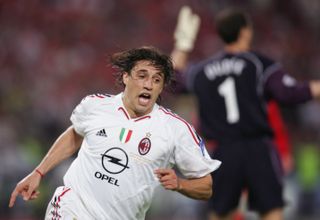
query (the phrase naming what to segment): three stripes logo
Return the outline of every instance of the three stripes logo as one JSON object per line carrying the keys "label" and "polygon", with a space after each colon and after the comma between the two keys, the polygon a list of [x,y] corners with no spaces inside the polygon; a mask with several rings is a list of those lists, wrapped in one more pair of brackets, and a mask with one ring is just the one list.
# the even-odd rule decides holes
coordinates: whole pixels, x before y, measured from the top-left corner
{"label": "three stripes logo", "polygon": [[103,130],[99,130],[96,134],[98,136],[107,137],[107,135],[105,131],[105,129],[101,129]]}
{"label": "three stripes logo", "polygon": [[127,128],[122,128],[120,134],[119,138],[121,143],[123,143],[123,144],[128,142],[130,139],[132,134],[132,130],[126,129]]}

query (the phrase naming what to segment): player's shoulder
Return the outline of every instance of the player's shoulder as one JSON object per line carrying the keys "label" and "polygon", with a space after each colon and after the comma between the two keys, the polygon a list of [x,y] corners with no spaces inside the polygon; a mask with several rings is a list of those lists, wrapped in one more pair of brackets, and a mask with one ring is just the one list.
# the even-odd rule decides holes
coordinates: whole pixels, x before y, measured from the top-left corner
{"label": "player's shoulder", "polygon": [[199,66],[203,66],[202,67],[215,62],[218,62],[226,57],[226,53],[224,51],[221,51],[217,52],[217,53],[210,56],[205,59],[201,60],[198,64]]}
{"label": "player's shoulder", "polygon": [[249,59],[251,59],[251,61],[256,62],[256,61],[261,62],[261,63],[265,69],[266,68],[275,64],[276,62],[275,60],[266,55],[256,51],[250,51],[243,54],[243,55]]}
{"label": "player's shoulder", "polygon": [[167,127],[169,126],[168,130],[169,129],[174,132],[175,136],[175,137],[179,137],[181,135],[186,135],[192,137],[196,144],[200,144],[201,139],[196,132],[193,126],[188,122],[177,114],[170,110],[161,106],[159,108],[160,116],[164,119],[163,121]]}
{"label": "player's shoulder", "polygon": [[167,125],[172,127],[175,129],[179,127],[185,127],[187,128],[192,126],[184,119],[176,113],[169,109],[162,106],[159,106],[158,112],[159,110],[159,116],[166,124]]}
{"label": "player's shoulder", "polygon": [[87,102],[91,103],[98,102],[111,101],[114,97],[114,95],[103,93],[104,94],[100,93],[96,93],[94,94],[90,94],[86,96],[82,99],[82,102]]}
{"label": "player's shoulder", "polygon": [[191,72],[196,72],[196,73],[200,72],[209,64],[219,60],[220,59],[224,56],[224,53],[222,52],[220,52],[213,55],[201,60],[200,61],[189,64],[188,71]]}
{"label": "player's shoulder", "polygon": [[84,97],[81,101],[80,105],[81,105],[88,108],[93,108],[100,105],[104,104],[110,104],[112,103],[115,96],[110,94],[107,94],[97,93],[95,94],[91,94]]}
{"label": "player's shoulder", "polygon": [[160,118],[165,120],[169,120],[174,118],[179,117],[176,113],[171,110],[171,109],[163,107],[164,106],[159,105],[158,109],[159,115]]}

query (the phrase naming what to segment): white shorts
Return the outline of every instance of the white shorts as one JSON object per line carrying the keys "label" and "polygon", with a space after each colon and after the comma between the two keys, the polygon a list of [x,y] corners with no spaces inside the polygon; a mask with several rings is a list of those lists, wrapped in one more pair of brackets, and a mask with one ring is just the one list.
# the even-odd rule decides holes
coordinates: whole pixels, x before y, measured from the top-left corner
{"label": "white shorts", "polygon": [[59,186],[56,190],[50,202],[49,203],[46,211],[45,220],[72,220],[89,219],[93,219],[86,211],[82,203],[79,199],[77,195],[73,192],[71,188],[63,186]]}

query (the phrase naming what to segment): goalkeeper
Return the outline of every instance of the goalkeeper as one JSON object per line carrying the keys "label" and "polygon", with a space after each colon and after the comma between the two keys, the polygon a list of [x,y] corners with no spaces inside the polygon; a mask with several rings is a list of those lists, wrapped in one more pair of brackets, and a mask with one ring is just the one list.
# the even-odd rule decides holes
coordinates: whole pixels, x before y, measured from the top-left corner
{"label": "goalkeeper", "polygon": [[281,104],[292,105],[306,102],[320,96],[320,82],[315,80],[308,82],[299,82],[287,73],[280,64],[265,56],[251,51],[253,32],[251,21],[247,15],[241,11],[231,9],[223,11],[216,16],[216,23],[217,33],[224,43],[224,49],[216,54],[194,65],[187,67],[188,54],[192,51],[200,23],[200,18],[187,7],[183,7],[179,15],[176,30],[174,34],[175,40],[175,47],[172,53],[175,69],[183,74],[182,80],[188,90],[194,93],[197,99],[201,134],[212,147],[212,152],[216,158],[222,161],[223,165],[218,171],[213,174],[213,185],[215,189],[215,193],[210,202],[210,220],[231,219],[238,204],[243,189],[248,189],[249,208],[258,212],[263,220],[278,220],[283,219],[283,210],[284,202],[282,196],[283,191],[282,178],[283,173],[280,161],[273,142],[273,132],[268,122],[266,104],[270,100],[274,100]]}

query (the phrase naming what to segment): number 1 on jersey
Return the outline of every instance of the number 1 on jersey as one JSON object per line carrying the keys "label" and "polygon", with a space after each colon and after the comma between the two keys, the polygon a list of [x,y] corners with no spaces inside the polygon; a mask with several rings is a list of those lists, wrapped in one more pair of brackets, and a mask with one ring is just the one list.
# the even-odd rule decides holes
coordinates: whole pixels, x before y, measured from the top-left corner
{"label": "number 1 on jersey", "polygon": [[235,81],[232,77],[228,77],[219,85],[218,90],[219,94],[224,98],[226,108],[227,120],[228,122],[232,124],[238,122],[240,117],[239,112],[238,104],[237,99],[235,85]]}

